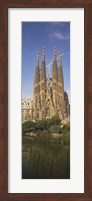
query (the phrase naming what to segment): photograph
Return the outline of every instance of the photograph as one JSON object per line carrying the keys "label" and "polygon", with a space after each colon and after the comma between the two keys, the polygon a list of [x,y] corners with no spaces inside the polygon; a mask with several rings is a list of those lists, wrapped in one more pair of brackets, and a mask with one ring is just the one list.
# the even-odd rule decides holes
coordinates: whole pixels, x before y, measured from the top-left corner
{"label": "photograph", "polygon": [[1,32],[1,36],[0,40],[1,48],[0,54],[1,62],[0,85],[1,101],[0,108],[1,118],[0,129],[1,133],[0,148],[0,168],[1,172],[0,179],[0,201],[69,201],[91,201],[92,199],[92,151],[92,66],[91,62],[92,54],[91,36],[92,30],[92,0],[61,1],[53,0],[49,1],[23,0],[20,1],[0,0],[1,18],[0,22]]}
{"label": "photograph", "polygon": [[71,170],[70,163],[70,109],[71,105],[70,84],[70,22],[56,21],[42,22],[22,22],[22,65],[21,69],[22,81],[21,108],[21,115],[22,133],[21,137],[22,147],[22,179],[70,179],[70,168]]}

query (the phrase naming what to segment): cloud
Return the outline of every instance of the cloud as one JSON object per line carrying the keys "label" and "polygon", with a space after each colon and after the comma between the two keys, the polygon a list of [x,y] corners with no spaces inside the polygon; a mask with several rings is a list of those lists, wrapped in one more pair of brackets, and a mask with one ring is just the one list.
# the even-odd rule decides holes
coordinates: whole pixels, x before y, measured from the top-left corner
{"label": "cloud", "polygon": [[57,21],[59,22],[56,21],[52,21],[54,22],[49,22],[50,25],[53,26],[53,27],[58,25],[60,28],[64,28],[68,25],[66,24],[69,24],[69,22],[65,22]]}
{"label": "cloud", "polygon": [[70,39],[69,38],[69,34],[68,33],[56,32],[52,32],[48,34],[48,37],[51,39],[66,40]]}
{"label": "cloud", "polygon": [[61,22],[50,22],[50,23],[52,26],[61,25]]}
{"label": "cloud", "polygon": [[55,32],[53,35],[54,37],[58,39],[65,40],[69,39],[69,35],[68,34],[64,34],[60,32]]}

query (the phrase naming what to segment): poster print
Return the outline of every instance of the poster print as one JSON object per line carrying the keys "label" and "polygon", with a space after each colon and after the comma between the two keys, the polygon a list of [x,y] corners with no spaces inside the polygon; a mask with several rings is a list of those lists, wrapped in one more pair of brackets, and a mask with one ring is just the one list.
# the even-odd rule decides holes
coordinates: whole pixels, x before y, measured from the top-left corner
{"label": "poster print", "polygon": [[70,22],[22,22],[22,179],[70,179]]}

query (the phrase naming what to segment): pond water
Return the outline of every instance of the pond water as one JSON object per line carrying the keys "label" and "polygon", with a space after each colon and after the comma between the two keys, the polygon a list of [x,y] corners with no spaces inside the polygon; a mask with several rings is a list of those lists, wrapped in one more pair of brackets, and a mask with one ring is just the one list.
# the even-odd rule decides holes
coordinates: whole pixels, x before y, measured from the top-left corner
{"label": "pond water", "polygon": [[26,139],[25,137],[22,141],[22,178],[25,179],[69,179],[70,177],[70,144],[69,137],[65,138],[54,139],[51,137],[45,137],[41,136],[43,137],[37,137]]}

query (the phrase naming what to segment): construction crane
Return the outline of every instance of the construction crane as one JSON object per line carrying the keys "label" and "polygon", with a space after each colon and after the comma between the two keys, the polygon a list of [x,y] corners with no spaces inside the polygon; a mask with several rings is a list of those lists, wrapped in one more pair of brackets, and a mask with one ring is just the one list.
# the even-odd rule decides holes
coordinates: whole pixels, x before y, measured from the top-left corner
{"label": "construction crane", "polygon": [[[49,76],[50,76],[50,69],[53,63],[53,61],[51,61],[47,66],[46,64],[46,69]],[[61,57],[65,54],[60,52],[58,57],[57,58],[56,57],[57,61],[61,61],[59,60],[63,58]]]}

